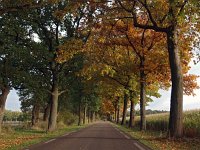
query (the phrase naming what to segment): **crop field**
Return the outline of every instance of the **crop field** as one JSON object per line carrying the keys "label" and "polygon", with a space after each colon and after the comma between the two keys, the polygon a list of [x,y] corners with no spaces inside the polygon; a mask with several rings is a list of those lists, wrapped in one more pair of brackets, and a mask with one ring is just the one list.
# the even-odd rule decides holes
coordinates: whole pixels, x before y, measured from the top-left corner
{"label": "crop field", "polygon": [[[185,111],[184,114],[184,118],[183,122],[184,126],[184,135],[188,137],[193,137],[200,136],[200,110],[192,110],[190,111]],[[147,125],[146,123],[147,129],[148,130],[154,130],[163,132],[167,131],[168,127],[169,115],[168,113],[161,113],[163,114],[159,114],[147,115],[146,117]],[[139,123],[140,119],[138,115],[135,119],[135,126],[139,126]]]}

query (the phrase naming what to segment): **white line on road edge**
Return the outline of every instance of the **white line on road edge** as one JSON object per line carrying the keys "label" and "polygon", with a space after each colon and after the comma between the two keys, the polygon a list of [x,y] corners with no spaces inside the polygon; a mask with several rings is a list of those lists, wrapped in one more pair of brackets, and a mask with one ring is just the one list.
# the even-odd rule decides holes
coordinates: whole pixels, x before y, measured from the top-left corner
{"label": "white line on road edge", "polygon": [[130,139],[130,137],[124,134],[125,138]]}
{"label": "white line on road edge", "polygon": [[62,135],[63,137],[69,135],[69,133]]}
{"label": "white line on road edge", "polygon": [[73,131],[68,134],[71,134],[76,132],[77,131]]}
{"label": "white line on road edge", "polygon": [[44,143],[46,143],[46,144],[51,142],[55,140],[56,139],[52,139],[50,140]]}
{"label": "white line on road edge", "polygon": [[124,133],[118,129],[115,130],[119,131],[126,139],[130,139],[131,138]]}
{"label": "white line on road edge", "polygon": [[116,128],[115,128],[118,132],[120,130]]}
{"label": "white line on road edge", "polygon": [[125,134],[124,133],[120,131],[120,132],[126,139],[130,139],[130,137]]}
{"label": "white line on road edge", "polygon": [[141,150],[146,150],[144,148],[137,143],[134,143],[135,146]]}
{"label": "white line on road edge", "polygon": [[77,131],[73,131],[71,132],[70,132],[66,134],[62,135],[62,137],[67,136],[70,134],[75,133]]}

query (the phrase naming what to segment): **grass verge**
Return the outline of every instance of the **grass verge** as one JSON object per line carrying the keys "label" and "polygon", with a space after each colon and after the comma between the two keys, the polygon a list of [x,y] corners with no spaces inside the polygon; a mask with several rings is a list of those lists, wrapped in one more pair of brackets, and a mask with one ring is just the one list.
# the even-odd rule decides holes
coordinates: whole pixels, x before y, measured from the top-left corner
{"label": "grass verge", "polygon": [[69,126],[61,129],[57,129],[56,131],[50,133],[46,133],[46,132],[41,130],[25,129],[21,128],[17,128],[12,131],[8,132],[5,133],[5,132],[0,135],[0,150],[17,150],[22,149],[34,144],[42,142],[47,141],[52,138],[62,135],[68,132],[76,131],[87,126],[87,125],[78,126],[76,125],[72,125],[74,126]]}
{"label": "grass verge", "polygon": [[166,138],[166,133],[154,131],[148,131],[142,132],[138,130],[140,129],[130,129],[124,126],[114,124],[114,126],[118,127],[121,130],[130,135],[134,138],[138,140],[140,142],[144,144],[150,148],[154,150],[200,150],[200,138],[183,138],[175,140]]}

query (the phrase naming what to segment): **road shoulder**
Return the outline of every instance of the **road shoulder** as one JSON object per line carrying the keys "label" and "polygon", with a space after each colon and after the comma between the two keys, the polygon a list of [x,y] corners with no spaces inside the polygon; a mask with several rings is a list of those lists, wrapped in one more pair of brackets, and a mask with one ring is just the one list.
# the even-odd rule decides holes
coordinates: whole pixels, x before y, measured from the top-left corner
{"label": "road shoulder", "polygon": [[152,150],[152,146],[153,147],[151,144],[144,140],[141,140],[135,137],[130,133],[134,132],[132,130],[125,127],[111,122],[111,125],[123,135],[125,135],[123,136],[127,139],[131,139],[134,140],[134,143],[133,143],[138,149],[143,150]]}

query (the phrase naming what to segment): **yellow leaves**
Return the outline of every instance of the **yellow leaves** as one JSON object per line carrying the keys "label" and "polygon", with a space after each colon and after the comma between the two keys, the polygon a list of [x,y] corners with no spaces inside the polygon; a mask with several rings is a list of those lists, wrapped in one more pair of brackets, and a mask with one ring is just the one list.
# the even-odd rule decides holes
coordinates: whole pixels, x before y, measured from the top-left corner
{"label": "yellow leaves", "polygon": [[194,75],[190,74],[188,75],[183,76],[183,84],[184,94],[189,95],[193,95],[194,96],[195,95],[194,90],[195,89],[199,89],[199,87],[196,81],[199,76]]}
{"label": "yellow leaves", "polygon": [[77,9],[81,6],[81,2],[75,2],[72,0],[70,1],[69,1],[67,6],[66,6],[64,10],[69,13],[72,13],[75,17],[77,14]]}
{"label": "yellow leaves", "polygon": [[53,15],[53,16],[59,20],[62,20],[63,18],[66,14],[66,12],[62,10],[58,10],[54,12]]}
{"label": "yellow leaves", "polygon": [[56,60],[58,63],[62,63],[68,61],[70,59],[76,54],[83,51],[83,44],[82,40],[77,39],[73,38],[75,39],[71,39],[67,41],[62,45],[59,46],[56,55],[57,53],[57,56]]}
{"label": "yellow leaves", "polygon": [[116,29],[121,30],[126,30],[127,29],[127,25],[123,22],[125,21],[119,20],[116,22],[115,28],[116,26]]}
{"label": "yellow leaves", "polygon": [[104,67],[101,71],[101,75],[104,76],[104,75],[108,75],[112,77],[115,73],[115,72],[112,67],[108,65],[104,65]]}
{"label": "yellow leaves", "polygon": [[112,103],[113,102],[107,99],[103,99],[101,105],[101,109],[102,113],[107,114],[113,114],[114,112],[114,107]]}
{"label": "yellow leaves", "polygon": [[7,149],[12,147],[13,146],[21,145],[23,143],[34,140],[34,139],[38,139],[42,137],[42,135],[34,135],[20,134],[22,135],[16,134],[16,135],[13,133],[9,133],[11,134],[5,134],[5,135],[0,137],[0,149]]}
{"label": "yellow leaves", "polygon": [[80,73],[82,77],[84,77],[87,81],[88,79],[88,81],[93,79],[93,77],[96,78],[96,74],[100,74],[99,73],[101,66],[98,65],[90,62],[89,62],[85,64],[83,69],[82,69]]}
{"label": "yellow leaves", "polygon": [[98,40],[99,43],[101,44],[105,43],[106,40],[105,37],[100,37]]}

